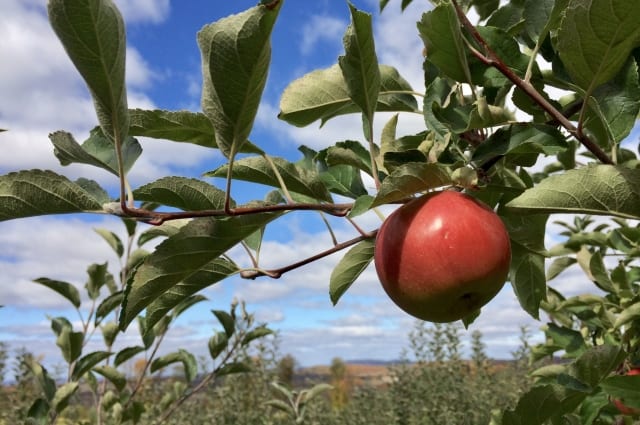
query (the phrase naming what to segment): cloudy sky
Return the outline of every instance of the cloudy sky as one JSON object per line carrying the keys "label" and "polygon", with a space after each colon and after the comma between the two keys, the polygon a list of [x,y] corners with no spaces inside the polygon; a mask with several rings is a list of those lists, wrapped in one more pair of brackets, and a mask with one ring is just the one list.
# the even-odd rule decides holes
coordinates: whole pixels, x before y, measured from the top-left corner
{"label": "cloudy sky", "polygon": [[[294,354],[300,365],[327,363],[333,358],[394,360],[407,345],[407,335],[415,321],[395,307],[383,294],[372,267],[367,270],[335,308],[327,296],[330,272],[341,256],[335,255],[288,274],[278,280],[260,279],[248,282],[234,277],[202,292],[210,299],[183,316],[168,336],[168,347],[182,346],[204,355],[207,341],[215,324],[210,309],[226,309],[233,298],[245,300],[250,311],[279,331],[281,352]],[[118,183],[113,176],[79,164],[62,168],[54,157],[47,135],[60,128],[74,134],[77,140],[83,140],[96,122],[91,100],[83,84],[47,23],[45,0],[0,0],[0,127],[11,131],[0,134],[4,154],[0,156],[0,173],[32,168],[51,169],[72,178],[90,177],[113,192]],[[24,346],[54,362],[58,351],[47,318],[64,315],[75,321],[78,317],[52,292],[30,281],[44,276],[84,286],[88,264],[109,262],[111,270],[116,273],[119,261],[93,229],[102,227],[123,235],[123,229],[118,218],[76,215],[53,217],[40,217],[0,223],[0,305],[0,339],[15,348]],[[130,107],[198,110],[201,84],[200,57],[194,35],[203,25],[254,5],[256,0],[219,1],[117,0],[125,18],[128,33],[127,76]],[[341,39],[350,18],[346,2],[335,0],[313,1],[287,0],[273,34],[273,66],[251,140],[270,153],[293,159],[298,158],[297,147],[302,144],[319,149],[339,140],[362,138],[358,117],[341,118],[319,129],[318,124],[298,130],[277,120],[279,96],[288,83],[313,69],[333,65],[342,51]],[[402,15],[393,1],[381,16],[377,12],[377,0],[353,1],[358,8],[373,12],[379,62],[395,66],[417,91],[423,90],[421,63],[422,48],[415,25],[425,2],[417,2]],[[142,139],[144,152],[129,176],[134,187],[167,175],[197,176],[222,164],[220,153],[195,146]],[[263,250],[264,266],[281,266],[328,248],[332,242],[316,214],[296,213],[268,233]],[[541,323],[533,321],[519,307],[510,285],[506,285],[469,330],[461,332],[464,339],[475,329],[482,331],[490,356],[506,359],[517,346],[520,326],[527,325],[538,339]],[[266,189],[237,184],[232,195],[239,200],[261,199]],[[584,281],[576,269],[556,284],[559,289],[577,292]],[[401,116],[399,132],[410,135],[423,127],[420,116]],[[338,239],[352,238],[353,230],[340,221],[334,223]],[[378,218],[365,216],[358,223],[368,230],[380,225]],[[133,343],[135,330],[127,333],[124,343]],[[378,130],[387,117],[382,116],[376,123]]]}

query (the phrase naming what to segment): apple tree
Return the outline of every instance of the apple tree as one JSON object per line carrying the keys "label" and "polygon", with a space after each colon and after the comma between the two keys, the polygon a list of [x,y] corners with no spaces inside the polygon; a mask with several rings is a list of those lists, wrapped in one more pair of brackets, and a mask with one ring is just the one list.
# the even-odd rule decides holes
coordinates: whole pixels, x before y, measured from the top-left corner
{"label": "apple tree", "polygon": [[[425,193],[450,188],[465,192],[496,210],[510,235],[511,255],[508,280],[524,312],[545,323],[546,342],[533,350],[536,359],[561,354],[564,361],[535,371],[536,382],[515,407],[496,416],[495,424],[606,423],[630,419],[616,410],[609,399],[622,400],[630,408],[640,408],[640,376],[624,376],[640,359],[640,203],[637,143],[629,139],[640,109],[640,10],[634,0],[437,0],[417,18],[416,31],[424,42],[424,86],[412,88],[392,64],[378,63],[371,15],[347,3],[351,21],[344,34],[344,52],[331,67],[314,71],[290,83],[281,96],[279,119],[299,128],[351,113],[362,121],[362,140],[338,140],[317,151],[301,145],[298,161],[270,155],[267,144],[250,138],[269,69],[272,47],[270,37],[282,7],[295,7],[282,0],[262,0],[257,6],[207,25],[197,33],[203,76],[201,112],[128,109],[124,74],[126,35],[122,17],[111,0],[48,0],[49,21],[93,97],[98,125],[82,144],[62,129],[49,135],[60,164],[84,163],[110,171],[119,181],[119,193],[111,194],[89,179],[72,180],[48,170],[25,170],[0,176],[0,220],[47,214],[84,213],[109,214],[151,226],[153,235],[166,238],[131,269],[119,298],[119,330],[123,330],[144,313],[146,327],[153,327],[171,310],[203,289],[229,276],[274,279],[338,251],[345,252],[328,281],[329,299],[336,304],[374,258],[376,229],[361,229],[357,217],[387,204],[402,205]],[[349,222],[356,235],[351,240],[338,240],[315,255],[270,270],[260,266],[259,253],[265,227],[300,211],[312,211]],[[172,175],[132,188],[126,176],[143,153],[137,137],[194,144],[221,151],[227,162],[216,170],[203,170],[203,177],[223,178],[222,188],[205,180]],[[594,283],[589,292],[564,294],[552,282],[559,274],[581,269],[581,280]],[[233,200],[233,187],[238,180],[273,187],[260,199],[240,205]],[[425,119],[422,132],[405,134],[398,116],[418,113]],[[227,254],[233,246],[243,245],[252,266],[246,269]],[[555,246],[545,247],[546,231],[560,227]],[[379,112],[393,113],[379,130],[374,119]],[[475,310],[462,319],[468,325],[480,312]],[[397,5],[381,0],[380,9]]]}

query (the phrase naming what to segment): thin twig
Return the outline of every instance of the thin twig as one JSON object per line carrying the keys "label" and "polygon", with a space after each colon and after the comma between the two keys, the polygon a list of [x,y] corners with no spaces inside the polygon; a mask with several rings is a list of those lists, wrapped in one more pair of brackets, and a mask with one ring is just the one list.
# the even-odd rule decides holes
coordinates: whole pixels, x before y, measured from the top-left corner
{"label": "thin twig", "polygon": [[347,241],[337,244],[331,248],[310,257],[278,269],[266,270],[244,270],[240,272],[240,276],[247,279],[255,279],[261,276],[267,276],[276,279],[280,278],[283,274],[311,263],[330,255],[341,250],[354,245],[364,240],[370,239],[375,237],[379,229],[374,230]]}

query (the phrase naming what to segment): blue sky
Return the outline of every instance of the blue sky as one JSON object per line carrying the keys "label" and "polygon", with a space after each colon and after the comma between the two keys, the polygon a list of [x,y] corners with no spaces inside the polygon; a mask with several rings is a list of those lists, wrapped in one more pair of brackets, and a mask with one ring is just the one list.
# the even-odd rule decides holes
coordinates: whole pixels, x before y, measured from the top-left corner
{"label": "blue sky", "polygon": [[[233,298],[246,300],[248,309],[280,331],[280,352],[293,354],[301,365],[327,363],[333,358],[394,360],[407,344],[407,335],[415,320],[398,310],[384,295],[371,266],[335,308],[327,297],[329,276],[340,255],[335,255],[274,280],[262,279],[247,281],[233,277],[203,292],[210,299],[183,316],[168,337],[166,347],[182,346],[202,355],[206,352],[206,342],[215,323],[209,309],[226,309]],[[89,176],[113,191],[117,182],[111,175],[80,165],[61,167],[53,155],[47,134],[60,128],[71,132],[81,141],[96,122],[90,98],[46,21],[45,0],[0,0],[0,127],[12,130],[0,136],[5,155],[0,156],[0,173],[33,168],[51,169],[73,178]],[[108,261],[115,273],[117,260],[92,228],[100,227],[124,234],[117,218],[75,215],[0,222],[0,305],[0,339],[15,348],[24,346],[54,362],[58,351],[46,316],[67,315],[72,321],[76,318],[54,294],[29,281],[44,276],[84,285],[87,265]],[[200,56],[194,35],[205,24],[254,5],[257,1],[165,0],[119,0],[128,28],[128,53],[127,72],[130,107],[198,110],[200,97]],[[341,39],[349,20],[348,4],[341,0],[308,1],[288,0],[284,5],[273,35],[273,65],[251,139],[269,153],[293,159],[298,157],[297,146],[304,144],[319,149],[342,139],[361,139],[358,117],[343,117],[322,127],[293,128],[277,120],[279,96],[288,83],[315,68],[331,66],[342,52]],[[377,0],[354,1],[355,6],[373,13],[379,62],[396,66],[417,91],[422,91],[421,45],[415,26],[425,2],[416,2],[401,15],[398,2],[392,2],[381,16],[377,12]],[[196,146],[142,139],[144,153],[129,176],[134,187],[167,175],[197,176],[222,164],[221,154]],[[280,266],[327,248],[331,242],[318,217],[311,213],[295,213],[269,231],[264,246],[263,258],[268,265]],[[515,349],[520,325],[527,325],[537,338],[541,323],[532,321],[520,308],[509,284],[484,310],[482,315],[462,337],[477,329],[483,332],[490,356],[508,358]],[[576,269],[554,285],[559,289],[573,294],[586,286]],[[239,184],[233,187],[233,196],[240,201],[261,198],[267,189]],[[420,116],[400,117],[400,133],[411,134],[424,128]],[[352,229],[336,221],[336,234],[343,240],[353,235]],[[359,223],[370,230],[381,224],[376,217],[364,216]],[[123,345],[135,339],[135,328],[124,336]],[[375,122],[378,132],[387,117],[382,116]]]}

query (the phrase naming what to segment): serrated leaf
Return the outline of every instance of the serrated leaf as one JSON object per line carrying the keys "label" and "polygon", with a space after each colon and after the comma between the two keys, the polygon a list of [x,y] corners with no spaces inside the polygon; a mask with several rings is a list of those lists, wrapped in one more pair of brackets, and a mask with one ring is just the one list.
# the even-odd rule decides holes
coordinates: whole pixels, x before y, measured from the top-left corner
{"label": "serrated leaf", "polygon": [[565,351],[567,356],[574,357],[578,357],[584,353],[587,349],[587,347],[582,336],[579,332],[569,328],[550,323],[544,334]]}
{"label": "serrated leaf", "polygon": [[56,413],[61,413],[68,405],[70,399],[76,392],[79,386],[79,382],[69,382],[64,384],[57,389],[54,397],[51,402],[51,406]]}
{"label": "serrated leaf", "polygon": [[210,184],[201,180],[190,178],[173,176],[171,177],[165,177],[143,186],[134,191],[134,197],[138,200],[161,203],[167,206],[178,208],[185,211],[199,210],[220,209],[224,208],[225,196],[225,192]]}
{"label": "serrated leaf", "polygon": [[592,389],[596,388],[601,382],[615,370],[625,358],[625,354],[620,346],[616,346],[604,344],[587,349],[575,362],[568,367],[568,373]]}
{"label": "serrated leaf", "polygon": [[159,296],[157,299],[147,306],[147,324],[152,327],[173,308],[181,303],[184,299],[189,299],[197,292],[212,285],[237,272],[239,267],[224,258],[217,258],[200,269],[187,278]]}
{"label": "serrated leaf", "polygon": [[116,367],[130,359],[136,355],[140,353],[145,351],[145,348],[141,346],[133,346],[124,348],[117,353],[114,360],[114,367]]}
{"label": "serrated leaf", "polygon": [[425,45],[428,58],[449,77],[459,82],[469,82],[470,78],[469,65],[467,59],[466,48],[455,8],[451,3],[446,3],[437,6],[432,10],[423,14],[418,26],[419,33]]}
{"label": "serrated leaf", "polygon": [[208,340],[208,347],[211,359],[215,359],[227,348],[229,340],[226,333],[221,331],[216,333]]}
{"label": "serrated leaf", "polygon": [[124,253],[124,247],[121,240],[115,233],[105,229],[97,228],[92,229],[103,238],[109,245],[117,255],[118,257],[122,257]]}
{"label": "serrated leaf", "polygon": [[348,215],[351,219],[359,215],[363,214],[371,209],[371,206],[374,200],[374,197],[370,195],[362,195],[356,199],[352,208]]}
{"label": "serrated leaf", "polygon": [[[294,192],[316,199],[331,202],[332,200],[331,196],[325,185],[317,172],[304,168],[279,157],[271,157],[269,162],[264,156],[252,156],[240,159],[234,162],[231,175],[233,179],[268,185],[269,186],[280,188],[280,183],[271,164],[272,162],[288,190]],[[217,177],[226,178],[228,171],[228,165],[224,165],[215,170],[205,173],[206,177]]]}
{"label": "serrated leaf", "polygon": [[[318,120],[323,124],[330,119],[340,115],[356,113],[361,112],[349,97],[347,86],[339,65],[334,65],[329,68],[313,71],[294,81],[287,87],[281,97],[279,118],[290,124],[300,127],[306,126]],[[380,87],[375,111],[402,112],[414,112],[418,111],[417,103],[414,97],[410,94],[413,90],[409,83],[392,66],[380,65]]]}
{"label": "serrated leaf", "polygon": [[250,134],[266,81],[271,57],[271,32],[283,2],[279,1],[274,7],[258,5],[239,14],[230,16],[208,25],[198,32],[197,38],[202,57],[203,88],[202,93],[202,107],[204,112],[212,122],[218,146],[227,158],[232,158],[240,150]]}
{"label": "serrated leaf", "polygon": [[419,163],[406,163],[396,168],[389,176],[384,179],[371,207],[373,207],[407,198],[414,195],[415,193],[437,188],[448,185],[452,183],[449,170],[445,167],[437,164]]}
{"label": "serrated leaf", "polygon": [[109,357],[114,354],[112,352],[102,351],[97,351],[88,354],[78,359],[73,369],[72,376],[73,380],[79,380],[88,372],[95,366]]}
{"label": "serrated leaf", "polygon": [[99,374],[109,380],[114,386],[118,391],[122,391],[125,387],[127,383],[127,379],[125,375],[114,367],[105,365],[93,367],[93,371]]}
{"label": "serrated leaf", "polygon": [[51,171],[35,170],[29,170],[10,173],[0,177],[0,221],[12,219],[42,215],[84,212],[102,212],[102,203],[78,184],[72,182],[65,177]]}
{"label": "serrated leaf", "polygon": [[194,305],[208,299],[203,295],[190,295],[182,299],[173,309],[172,315],[174,319],[178,317],[183,313]]}
{"label": "serrated leaf", "polygon": [[372,123],[381,83],[380,71],[375,50],[371,15],[358,10],[349,2],[351,22],[345,33],[343,41],[345,49],[345,55],[339,57],[338,62],[347,87],[347,91],[351,100],[357,105],[368,123]]}
{"label": "serrated leaf", "polygon": [[627,60],[632,50],[640,44],[640,27],[636,24],[640,19],[640,10],[634,2],[609,0],[570,0],[566,9],[559,29],[557,33],[557,50],[565,68],[571,76],[575,83],[589,93],[602,84],[612,79],[619,71]]}
{"label": "serrated leaf", "polygon": [[369,265],[373,259],[375,242],[374,239],[369,239],[360,242],[348,251],[332,271],[330,279],[330,285],[329,292],[332,303],[336,305],[339,300],[361,274]]}
{"label": "serrated leaf", "polygon": [[126,39],[124,21],[115,4],[110,0],[84,0],[71,2],[64,0],[48,0],[48,14],[51,25],[73,63],[82,76],[92,95],[100,124],[104,132],[113,140],[121,141],[127,135],[129,124],[125,78]]}
{"label": "serrated leaf", "polygon": [[138,238],[138,245],[141,246],[156,238],[161,237],[169,237],[174,235],[178,233],[182,227],[183,227],[191,221],[191,219],[179,219],[177,220],[172,220],[164,222],[162,225],[158,226],[151,227],[142,232]]}
{"label": "serrated leaf", "polygon": [[502,425],[539,425],[544,423],[551,418],[558,418],[563,414],[573,411],[582,401],[587,395],[583,393],[569,390],[559,385],[545,385],[543,386],[535,386],[525,393],[520,399],[515,409],[505,411],[501,420]]}
{"label": "serrated leaf", "polygon": [[550,126],[538,124],[516,124],[500,129],[493,134],[475,150],[472,158],[474,162],[481,163],[501,155],[518,154],[539,154],[554,155],[567,149],[567,143],[564,136],[557,128]]}
{"label": "serrated leaf", "polygon": [[62,296],[66,299],[71,302],[74,307],[79,308],[81,303],[80,294],[78,290],[75,286],[70,283],[62,281],[54,280],[47,278],[43,278],[34,279],[33,282],[43,285],[56,292]]}
{"label": "serrated leaf", "polygon": [[[118,161],[115,148],[113,141],[106,137],[101,128],[97,127],[92,130],[88,139],[81,146],[70,133],[63,131],[58,131],[49,135],[50,140],[54,146],[54,154],[63,166],[73,163],[78,163],[91,165],[105,170],[115,175],[118,175]],[[123,166],[125,172],[129,171],[142,152],[142,148],[138,141],[132,137],[126,137],[121,143],[121,149],[124,161]]]}
{"label": "serrated leaf", "polygon": [[169,365],[175,363],[181,363],[183,366],[186,381],[191,382],[195,377],[197,373],[197,363],[194,355],[183,349],[181,349],[176,352],[171,353],[155,359],[151,364],[150,369],[150,373],[153,373],[164,368]]}
{"label": "serrated leaf", "polygon": [[124,297],[124,291],[115,292],[102,300],[98,306],[96,310],[95,317],[95,323],[98,323],[107,316],[115,310],[121,303]]}
{"label": "serrated leaf", "polygon": [[555,278],[567,268],[577,262],[576,258],[568,257],[561,257],[554,260],[551,264],[547,270],[547,275],[546,279],[549,281]]}
{"label": "serrated leaf", "polygon": [[511,211],[518,214],[545,213],[566,213],[608,215],[626,218],[640,218],[640,170],[631,169],[620,166],[590,164],[584,167],[546,178],[533,188],[527,190],[521,195],[508,203],[506,207]]}

